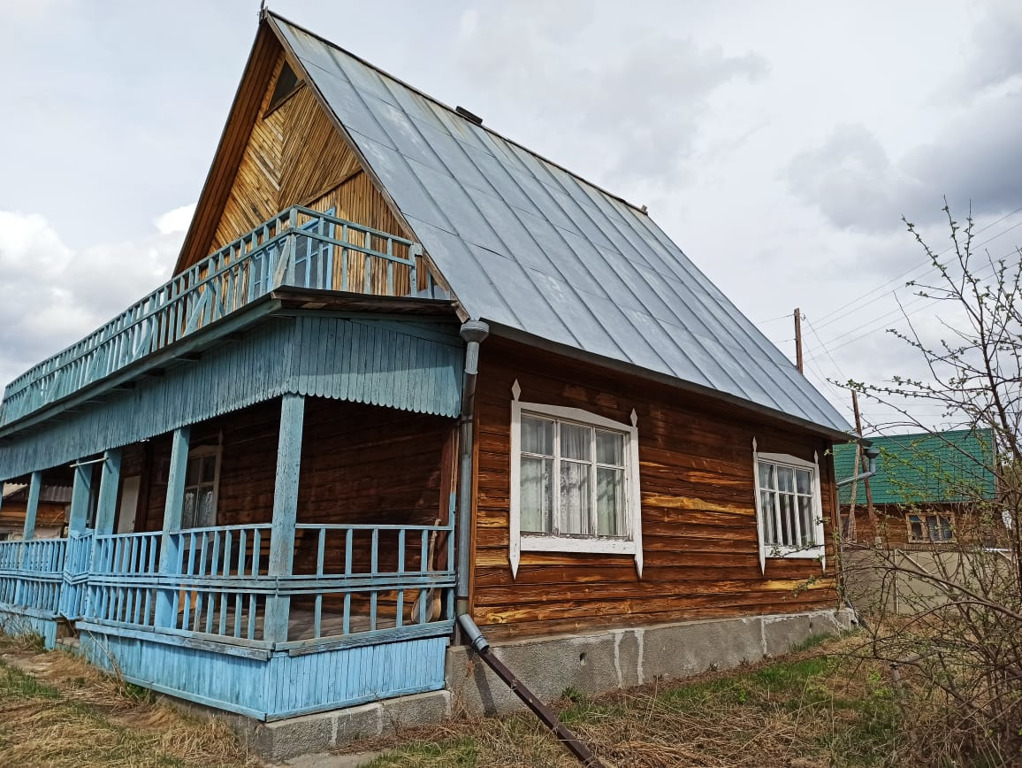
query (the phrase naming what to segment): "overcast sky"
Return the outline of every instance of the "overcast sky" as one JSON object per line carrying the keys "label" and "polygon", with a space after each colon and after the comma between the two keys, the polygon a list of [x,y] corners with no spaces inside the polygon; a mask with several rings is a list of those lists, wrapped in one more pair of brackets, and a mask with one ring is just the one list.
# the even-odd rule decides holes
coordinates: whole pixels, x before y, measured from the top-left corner
{"label": "overcast sky", "polygon": [[[570,2],[348,2],[344,0],[271,0],[269,7],[452,105],[459,104],[484,117],[487,125],[649,210],[686,253],[783,350],[793,357],[792,309],[803,310],[808,377],[846,414],[850,403],[826,379],[880,381],[913,368],[904,348],[882,331],[900,325],[894,289],[924,331],[936,328],[936,310],[901,287],[926,261],[900,219],[918,222],[939,250],[947,241],[940,219],[944,195],[963,219],[970,205],[992,256],[1009,255],[1022,237],[1022,2]],[[84,335],[168,278],[256,32],[256,0],[148,2],[140,0],[0,0],[0,70],[6,73],[0,133],[0,377],[3,382]],[[867,420],[882,421],[885,414],[866,405]]]}

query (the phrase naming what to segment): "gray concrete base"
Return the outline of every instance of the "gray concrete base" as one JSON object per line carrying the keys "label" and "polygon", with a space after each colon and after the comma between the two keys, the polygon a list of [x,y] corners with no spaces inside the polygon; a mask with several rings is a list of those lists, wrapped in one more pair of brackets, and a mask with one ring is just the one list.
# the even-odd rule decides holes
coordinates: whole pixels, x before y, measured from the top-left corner
{"label": "gray concrete base", "polygon": [[[854,612],[844,609],[806,613],[700,621],[524,640],[494,645],[494,651],[542,701],[554,701],[569,688],[588,695],[632,687],[659,680],[678,679],[712,669],[723,669],[785,653],[814,635],[835,635],[854,626]],[[248,746],[268,761],[280,763],[302,755],[322,753],[360,740],[395,734],[402,729],[440,722],[451,717],[501,714],[525,708],[519,699],[465,646],[448,649],[446,676],[449,690],[396,698],[350,708],[267,723],[221,713]],[[333,764],[324,756],[324,766]]]}
{"label": "gray concrete base", "polygon": [[247,718],[236,716],[227,718],[246,745],[266,760],[280,762],[302,755],[322,752],[360,740],[395,734],[403,729],[444,721],[452,715],[450,691],[444,690],[380,701],[364,705],[266,723],[260,723]]}
{"label": "gray concrete base", "polygon": [[[847,609],[806,613],[687,622],[646,628],[623,629],[494,644],[494,653],[541,699],[548,702],[559,698],[568,688],[586,694],[597,694],[656,681],[686,677],[712,669],[725,669],[784,653],[815,635],[835,635],[852,627],[855,615]],[[475,716],[501,714],[525,708],[522,703],[499,678],[464,646],[448,649],[446,677],[448,686],[454,694],[454,713]]]}

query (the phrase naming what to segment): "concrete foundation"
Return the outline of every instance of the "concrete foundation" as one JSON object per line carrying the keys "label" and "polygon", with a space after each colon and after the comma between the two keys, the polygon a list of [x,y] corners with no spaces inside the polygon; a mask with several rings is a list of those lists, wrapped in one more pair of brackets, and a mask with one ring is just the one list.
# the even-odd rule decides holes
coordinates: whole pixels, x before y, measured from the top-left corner
{"label": "concrete foundation", "polygon": [[[724,669],[782,654],[815,635],[835,635],[854,626],[854,614],[847,609],[807,613],[699,621],[524,640],[493,645],[495,654],[541,699],[548,702],[558,699],[568,688],[586,694],[597,694],[656,681],[678,679],[712,669]],[[524,705],[468,648],[461,646],[448,649],[446,675],[448,690],[402,697],[323,713],[265,723],[238,716],[226,716],[245,743],[270,762],[282,762],[300,755],[322,752],[361,740],[393,734],[403,729],[438,722],[451,717],[495,715],[524,709]]]}
{"label": "concrete foundation", "polygon": [[[712,669],[723,669],[785,653],[814,635],[835,635],[854,626],[854,615],[849,609],[796,614],[700,621],[516,641],[493,646],[495,653],[542,701],[556,700],[569,688],[585,694],[597,694],[656,681],[678,679]],[[501,714],[525,708],[523,703],[465,646],[448,649],[446,679],[454,698],[454,713],[472,716]]]}

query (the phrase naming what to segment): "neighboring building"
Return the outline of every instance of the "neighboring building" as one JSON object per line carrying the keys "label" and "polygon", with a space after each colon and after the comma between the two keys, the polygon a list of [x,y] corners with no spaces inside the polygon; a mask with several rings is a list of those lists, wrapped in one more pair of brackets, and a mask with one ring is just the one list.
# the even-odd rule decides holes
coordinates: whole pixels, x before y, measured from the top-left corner
{"label": "neighboring building", "polygon": [[[865,482],[857,482],[855,489],[855,520],[850,527],[848,521],[853,491],[850,485],[842,486],[839,495],[845,531],[859,542],[872,543],[878,538],[885,546],[903,549],[926,549],[948,543],[963,535],[977,535],[976,512],[996,498],[994,440],[990,429],[976,429],[899,435],[869,438],[881,450],[876,476],[869,480],[868,491]],[[855,475],[855,444],[835,446],[835,465],[838,478]],[[991,531],[987,531],[980,536],[995,544]],[[995,514],[992,521],[998,525],[1001,519]]]}
{"label": "neighboring building", "polygon": [[[841,416],[660,230],[644,212],[485,128],[470,112],[450,109],[305,30],[265,13],[172,279],[99,330],[10,383],[0,410],[0,478],[44,486],[56,471],[75,465],[69,536],[30,571],[17,565],[34,542],[0,544],[0,617],[29,616],[52,646],[58,620],[72,622],[86,655],[140,685],[266,721],[447,688],[478,711],[502,706],[496,683],[466,669],[464,647],[450,649],[457,613],[467,612],[506,653],[541,654],[540,695],[624,686],[776,653],[809,634],[841,626],[829,524],[836,514],[831,446],[851,431]],[[29,579],[54,586],[31,602],[20,588]]]}
{"label": "neighboring building", "polygon": [[[36,505],[36,515],[33,529],[35,538],[57,538],[62,535],[71,499],[71,486],[46,485],[40,488],[40,496]],[[5,485],[0,502],[0,541],[17,540],[21,539],[25,528],[29,491],[29,485]]]}

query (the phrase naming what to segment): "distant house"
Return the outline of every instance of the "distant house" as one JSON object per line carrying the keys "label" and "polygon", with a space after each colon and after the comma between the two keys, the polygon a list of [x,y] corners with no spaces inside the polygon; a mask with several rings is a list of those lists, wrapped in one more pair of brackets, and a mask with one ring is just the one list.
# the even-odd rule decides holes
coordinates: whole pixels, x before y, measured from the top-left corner
{"label": "distant house", "polygon": [[[967,531],[976,531],[970,518],[982,503],[992,501],[996,495],[993,434],[989,429],[977,429],[895,435],[870,438],[881,454],[877,464],[877,475],[869,480],[868,495],[865,481],[856,484],[854,524],[849,525],[848,517],[852,509],[853,489],[849,484],[840,488],[839,496],[845,532],[851,531],[857,541],[871,543],[877,537],[892,548],[925,549],[950,542]],[[855,445],[835,445],[835,466],[839,478],[854,475]]]}
{"label": "distant house", "polygon": [[[71,499],[71,486],[48,485],[40,488],[40,493],[36,508],[36,514],[33,532],[35,538],[57,538],[62,535]],[[0,541],[17,540],[22,538],[24,532],[28,505],[29,485],[9,485],[4,487],[0,505]]]}
{"label": "distant house", "polygon": [[[831,525],[836,516],[832,446],[849,438],[850,427],[824,398],[641,209],[499,135],[465,109],[452,109],[300,27],[265,13],[172,278],[98,330],[9,383],[0,410],[0,478],[42,487],[72,466],[74,479],[68,535],[51,551],[41,541],[0,543],[0,617],[28,617],[52,646],[58,623],[73,625],[84,654],[140,685],[267,722],[436,691],[440,702],[420,718],[449,710],[452,694],[474,712],[502,707],[496,683],[471,670],[455,626],[456,615],[471,616],[501,653],[546,659],[535,685],[541,697],[634,685],[783,651],[809,634],[847,626],[838,605]],[[340,720],[302,733],[336,735]]]}

